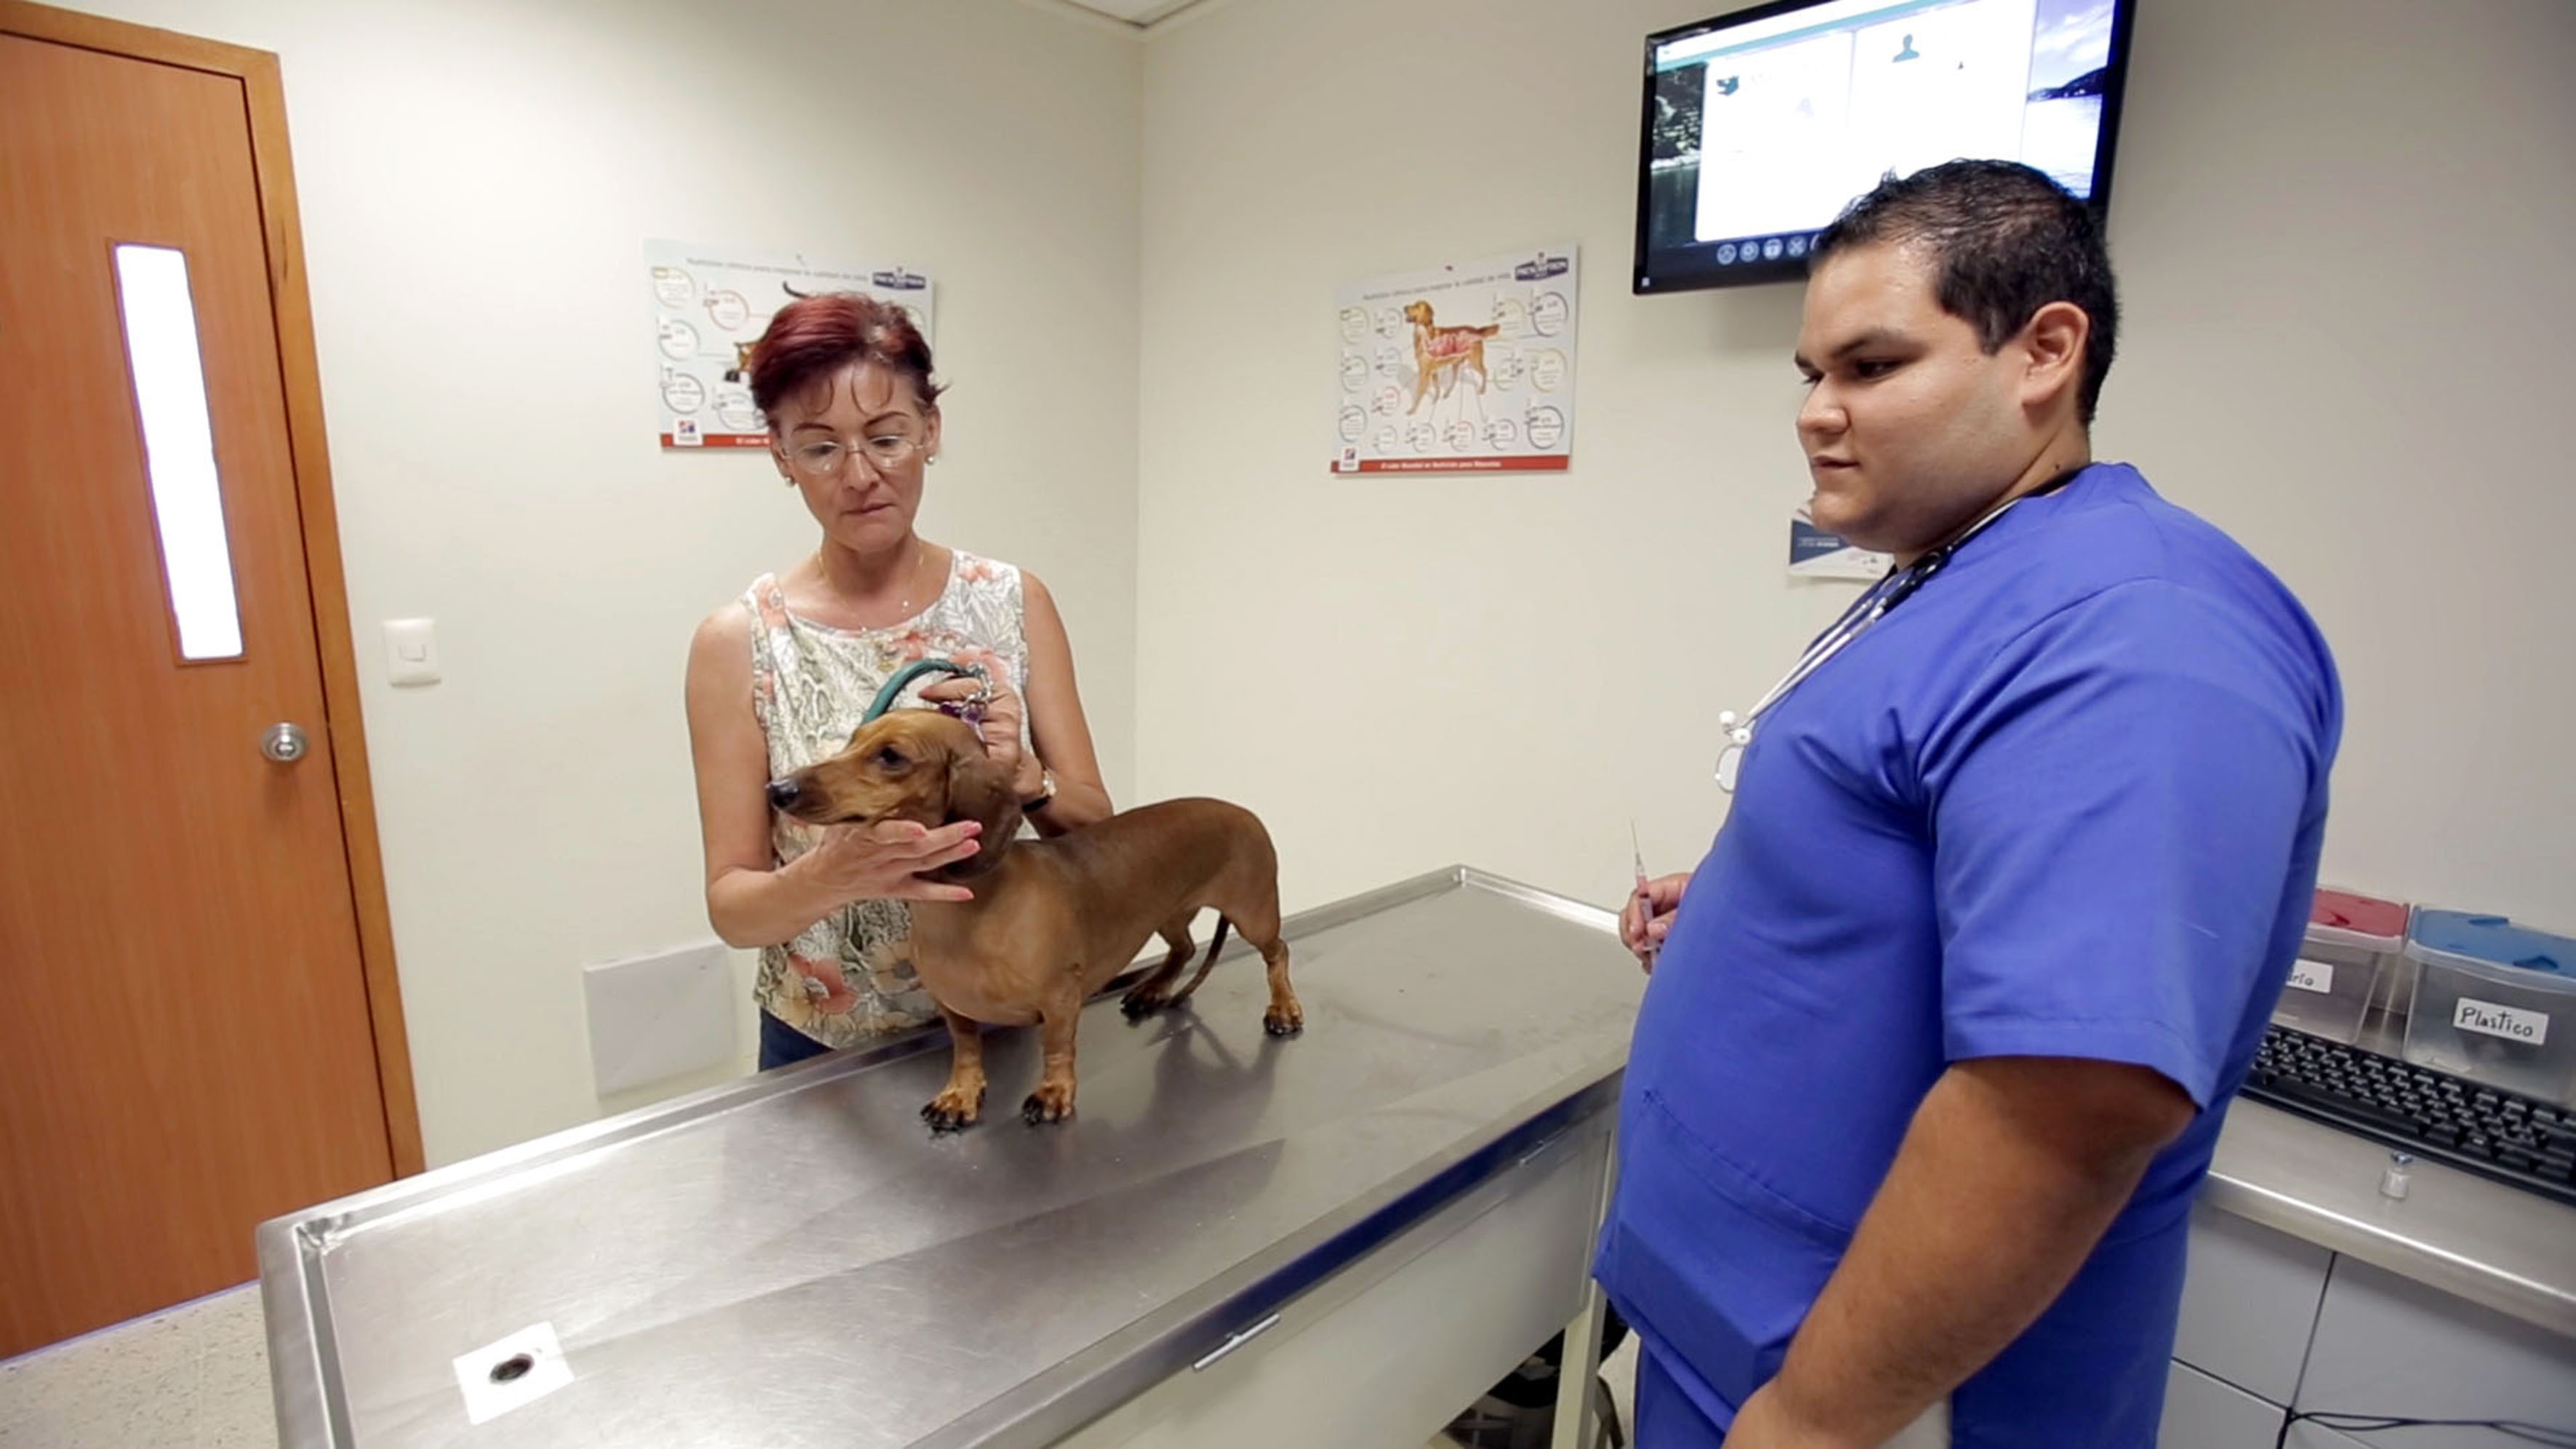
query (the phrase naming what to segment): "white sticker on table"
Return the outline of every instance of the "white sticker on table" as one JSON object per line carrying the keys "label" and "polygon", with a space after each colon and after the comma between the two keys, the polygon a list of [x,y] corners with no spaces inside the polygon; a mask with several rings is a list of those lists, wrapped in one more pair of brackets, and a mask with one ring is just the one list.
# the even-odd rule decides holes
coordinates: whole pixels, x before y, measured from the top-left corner
{"label": "white sticker on table", "polygon": [[479,1425],[568,1385],[573,1377],[550,1322],[541,1322],[452,1360],[466,1406],[470,1424]]}
{"label": "white sticker on table", "polygon": [[2287,985],[2291,988],[2314,993],[2331,994],[2334,970],[2330,963],[2299,959],[2293,962]]}
{"label": "white sticker on table", "polygon": [[2457,1029],[2536,1046],[2545,1044],[2550,1020],[2547,1014],[2464,997],[2457,1000],[2452,1024]]}

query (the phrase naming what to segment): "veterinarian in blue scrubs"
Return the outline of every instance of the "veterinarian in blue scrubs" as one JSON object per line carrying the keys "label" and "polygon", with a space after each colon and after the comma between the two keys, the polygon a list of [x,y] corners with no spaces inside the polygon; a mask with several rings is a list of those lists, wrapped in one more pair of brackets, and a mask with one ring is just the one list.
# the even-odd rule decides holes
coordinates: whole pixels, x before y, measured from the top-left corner
{"label": "veterinarian in blue scrubs", "polygon": [[2088,431],[2117,326],[2112,277],[2095,218],[2038,172],[2006,163],[1957,162],[1880,186],[1825,235],[1811,277],[1797,359],[1812,388],[1798,420],[1819,524],[1900,561],[1746,722],[1728,721],[1732,811],[1698,872],[1645,886],[1624,923],[1632,947],[1659,943],[1624,1086],[1620,1173],[1596,1272],[1644,1342],[1638,1408],[1643,1449],[1857,1449],[1878,1444],[2153,1449],[2180,1293],[2188,1206],[2294,954],[2316,875],[2342,707],[2326,643],[2285,586],[2218,529],[2162,499],[2134,468],[2092,460]]}

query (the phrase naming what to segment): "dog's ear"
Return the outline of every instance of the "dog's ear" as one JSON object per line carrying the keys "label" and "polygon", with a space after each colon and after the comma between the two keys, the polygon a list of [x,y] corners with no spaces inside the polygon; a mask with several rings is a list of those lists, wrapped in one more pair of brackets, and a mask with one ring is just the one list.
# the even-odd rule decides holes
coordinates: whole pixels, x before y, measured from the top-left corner
{"label": "dog's ear", "polygon": [[976,743],[952,753],[948,762],[946,822],[972,820],[981,824],[986,857],[1018,831],[1023,813],[1008,770],[990,758]]}

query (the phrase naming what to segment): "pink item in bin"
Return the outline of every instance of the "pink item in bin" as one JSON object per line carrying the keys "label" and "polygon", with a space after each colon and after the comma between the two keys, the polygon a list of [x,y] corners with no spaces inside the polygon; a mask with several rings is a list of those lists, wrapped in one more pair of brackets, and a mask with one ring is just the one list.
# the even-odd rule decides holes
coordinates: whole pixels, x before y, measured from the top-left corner
{"label": "pink item in bin", "polygon": [[2309,924],[2273,1018],[2281,1025],[2344,1044],[2354,1042],[2387,967],[2404,949],[2409,917],[2408,905],[2339,890],[2321,889],[2315,893]]}
{"label": "pink item in bin", "polygon": [[2321,887],[2315,894],[2310,919],[2310,937],[2389,954],[2402,949],[2409,921],[2408,905]]}

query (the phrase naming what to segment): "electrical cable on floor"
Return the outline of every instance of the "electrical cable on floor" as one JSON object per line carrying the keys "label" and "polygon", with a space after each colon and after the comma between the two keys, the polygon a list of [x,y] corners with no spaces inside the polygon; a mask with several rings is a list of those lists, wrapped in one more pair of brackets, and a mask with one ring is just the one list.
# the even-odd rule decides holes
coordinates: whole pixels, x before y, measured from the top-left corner
{"label": "electrical cable on floor", "polygon": [[2274,1449],[2285,1449],[2291,1427],[2305,1420],[2348,1435],[2366,1435],[2404,1428],[2439,1427],[2484,1428],[2513,1439],[2554,1449],[2576,1449],[2576,1429],[2533,1424],[2515,1420],[2418,1418],[2323,1411],[2295,1411],[2288,1414],[2276,1439]]}

